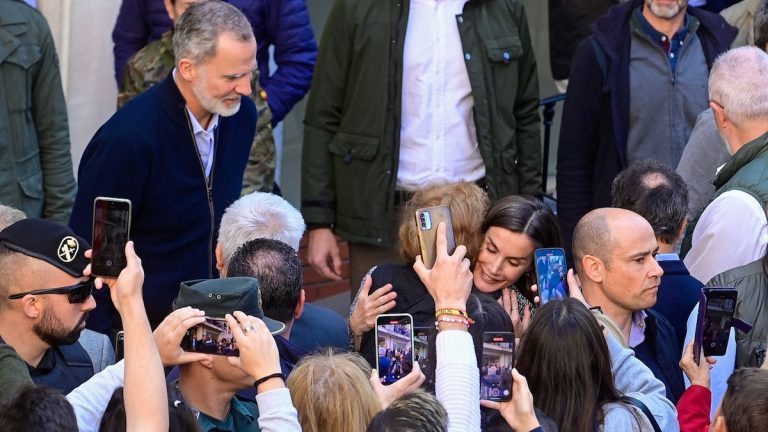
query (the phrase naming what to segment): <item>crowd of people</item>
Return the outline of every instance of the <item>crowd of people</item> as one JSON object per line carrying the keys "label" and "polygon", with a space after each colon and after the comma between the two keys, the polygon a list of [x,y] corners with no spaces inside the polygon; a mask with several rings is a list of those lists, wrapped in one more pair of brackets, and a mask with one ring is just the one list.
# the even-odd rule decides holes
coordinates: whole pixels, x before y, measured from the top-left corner
{"label": "crowd of people", "polygon": [[[0,431],[195,431],[270,432],[689,431],[746,432],[766,430],[768,413],[768,0],[744,0],[717,14],[730,0],[549,1],[551,25],[575,19],[566,43],[552,50],[554,76],[566,94],[557,157],[556,200],[543,200],[537,71],[525,9],[519,0],[406,1],[334,0],[318,49],[304,0],[123,0],[113,35],[119,108],[89,142],[73,179],[63,88],[50,30],[40,12],[19,0],[0,0],[0,130],[3,176],[0,186]],[[301,211],[279,196],[272,130],[310,89],[304,125]],[[92,274],[93,203],[98,196],[130,200],[130,239],[108,239],[125,251],[126,264],[117,278]],[[729,311],[714,327],[698,324],[703,287],[735,288],[734,317],[750,326],[729,329],[725,356],[706,356],[697,336],[731,321]],[[319,277],[338,281],[348,274],[354,288],[348,318],[308,301],[304,286],[305,261]],[[426,228],[413,217],[419,209],[447,205],[451,219]],[[421,229],[434,229],[435,265],[422,262]],[[376,327],[378,316],[408,313],[413,322]],[[488,347],[488,333],[512,335],[503,349]],[[337,235],[349,243],[350,269],[343,268]],[[542,248],[563,248],[567,259],[535,255]]]}

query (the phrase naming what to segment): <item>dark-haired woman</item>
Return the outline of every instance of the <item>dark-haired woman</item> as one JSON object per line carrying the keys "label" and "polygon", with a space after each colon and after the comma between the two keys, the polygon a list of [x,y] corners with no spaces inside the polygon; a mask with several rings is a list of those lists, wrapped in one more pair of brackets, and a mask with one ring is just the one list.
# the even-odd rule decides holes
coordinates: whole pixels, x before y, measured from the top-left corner
{"label": "dark-haired woman", "polygon": [[649,409],[662,431],[679,431],[674,405],[665,398],[665,387],[629,350],[622,347],[610,336],[606,337],[594,317],[581,302],[572,298],[563,300],[554,300],[540,309],[522,339],[516,368],[527,379],[536,406],[553,419],[560,429],[577,432],[610,431],[654,431],[651,423],[641,410],[628,403],[626,396],[639,400]]}

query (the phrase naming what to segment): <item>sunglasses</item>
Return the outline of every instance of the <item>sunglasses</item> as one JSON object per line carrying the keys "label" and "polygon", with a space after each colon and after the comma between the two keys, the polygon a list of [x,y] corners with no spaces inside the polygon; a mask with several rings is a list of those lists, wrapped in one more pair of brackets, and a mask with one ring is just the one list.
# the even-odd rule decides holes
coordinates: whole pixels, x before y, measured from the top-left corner
{"label": "sunglasses", "polygon": [[86,282],[70,286],[57,288],[46,289],[42,289],[13,294],[8,296],[8,299],[20,299],[27,295],[63,294],[68,294],[68,300],[70,304],[83,303],[90,297],[95,285],[94,280],[92,279]]}

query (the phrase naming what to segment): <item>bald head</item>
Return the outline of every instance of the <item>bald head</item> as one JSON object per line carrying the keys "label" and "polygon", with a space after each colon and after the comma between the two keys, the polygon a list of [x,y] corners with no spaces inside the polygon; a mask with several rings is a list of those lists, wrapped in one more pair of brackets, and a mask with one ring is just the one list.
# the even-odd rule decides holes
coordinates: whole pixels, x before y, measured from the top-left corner
{"label": "bald head", "polygon": [[575,228],[573,238],[573,251],[576,271],[579,275],[583,274],[582,260],[587,255],[597,257],[607,266],[612,255],[614,246],[617,240],[613,233],[619,234],[646,228],[653,235],[653,231],[649,223],[643,217],[632,211],[618,208],[600,208],[589,212],[579,220]]}

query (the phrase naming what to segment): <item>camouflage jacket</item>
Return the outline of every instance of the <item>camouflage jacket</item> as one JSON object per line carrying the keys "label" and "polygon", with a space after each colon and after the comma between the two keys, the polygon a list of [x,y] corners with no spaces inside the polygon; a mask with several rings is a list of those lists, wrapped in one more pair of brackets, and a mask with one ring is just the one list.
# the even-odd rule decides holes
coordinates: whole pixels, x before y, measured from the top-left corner
{"label": "camouflage jacket", "polygon": [[[269,192],[273,190],[275,173],[276,153],[271,124],[272,115],[266,101],[267,94],[259,84],[259,76],[257,71],[252,78],[253,93],[251,97],[255,104],[258,111],[258,118],[256,132],[244,176],[243,183],[243,195],[255,191],[264,191]],[[122,82],[119,90],[117,102],[118,109],[130,100],[153,85],[165,79],[175,66],[175,57],[173,52],[172,39],[173,33],[171,29],[163,34],[161,38],[149,44],[135,54],[126,65]]]}

